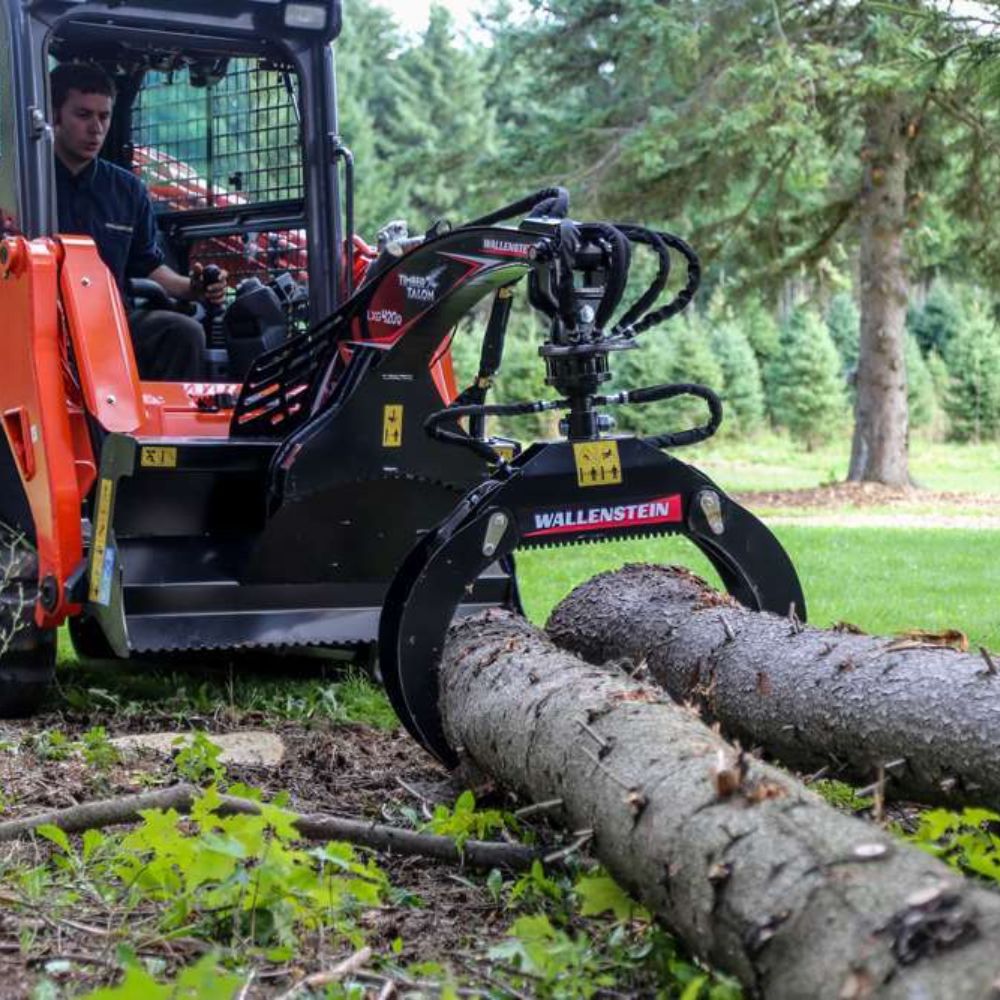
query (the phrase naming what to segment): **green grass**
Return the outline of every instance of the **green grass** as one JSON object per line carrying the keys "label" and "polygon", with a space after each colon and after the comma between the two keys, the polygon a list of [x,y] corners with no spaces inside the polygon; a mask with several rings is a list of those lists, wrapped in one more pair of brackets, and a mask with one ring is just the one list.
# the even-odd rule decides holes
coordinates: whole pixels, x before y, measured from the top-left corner
{"label": "green grass", "polygon": [[[684,450],[677,457],[700,468],[715,479],[728,491],[789,489],[814,487],[829,482],[843,482],[846,476],[851,442],[847,434],[830,444],[809,452],[786,436],[763,435],[752,440],[734,440],[718,439]],[[916,438],[911,441],[910,458],[911,474],[920,486],[931,490],[984,493],[1000,493],[1000,443],[957,445],[932,442]]]}
{"label": "green grass", "polygon": [[[782,525],[773,529],[799,571],[812,625],[829,626],[840,620],[849,621],[870,632],[890,634],[912,628],[937,629],[956,628],[966,632],[972,644],[1000,650],[1000,623],[995,596],[1000,588],[1000,568],[994,547],[982,531],[955,529],[925,530],[821,527]],[[674,537],[521,553],[519,560],[526,609],[534,622],[542,624],[553,606],[574,586],[597,573],[631,562],[680,563],[688,566],[717,586],[721,586],[711,566],[689,542]]]}
{"label": "green grass", "polygon": [[179,722],[223,716],[230,722],[242,722],[248,717],[275,721],[361,723],[389,730],[399,724],[383,692],[347,661],[309,657],[233,657],[227,662],[201,662],[196,655],[184,661],[156,662],[141,659],[117,662],[78,661],[65,630],[60,631],[58,684],[51,707],[84,711],[100,707],[122,717],[153,714],[175,718]]}

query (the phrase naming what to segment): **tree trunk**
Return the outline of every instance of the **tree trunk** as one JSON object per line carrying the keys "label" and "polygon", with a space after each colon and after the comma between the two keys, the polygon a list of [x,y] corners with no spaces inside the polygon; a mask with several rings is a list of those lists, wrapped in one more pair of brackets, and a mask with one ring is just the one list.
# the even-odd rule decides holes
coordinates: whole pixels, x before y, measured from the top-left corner
{"label": "tree trunk", "polygon": [[988,998],[1000,974],[1000,896],[963,880],[939,861],[860,820],[838,812],[785,773],[737,752],[689,711],[616,672],[590,667],[556,647],[524,621],[494,610],[459,622],[450,633],[441,668],[441,711],[449,741],[488,775],[538,801],[560,797],[569,830],[592,829],[594,851],[616,879],[675,931],[695,953],[763,997],[838,1000],[849,998]]}
{"label": "tree trunk", "polygon": [[744,608],[681,569],[632,565],[581,584],[553,613],[546,629],[557,643],[594,663],[624,657],[647,664],[652,677],[679,703],[694,703],[707,721],[720,724],[724,733],[747,746],[761,747],[787,765],[812,772],[828,765],[832,775],[868,782],[885,769],[885,794],[919,801],[1000,806],[1000,675],[993,660],[914,639],[895,639],[804,627],[796,621]]}
{"label": "tree trunk", "polygon": [[901,96],[892,95],[883,99],[874,98],[865,113],[864,167],[860,205],[861,322],[853,441],[848,478],[852,481],[874,481],[896,486],[909,485],[907,387],[904,355],[907,293],[903,240],[906,217],[906,178],[909,161],[907,129],[909,120]]}

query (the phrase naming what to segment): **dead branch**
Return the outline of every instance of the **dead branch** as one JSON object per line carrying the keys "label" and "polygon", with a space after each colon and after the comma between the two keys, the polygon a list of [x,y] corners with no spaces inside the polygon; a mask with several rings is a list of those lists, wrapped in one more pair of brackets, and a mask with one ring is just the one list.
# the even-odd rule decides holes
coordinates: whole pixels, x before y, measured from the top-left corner
{"label": "dead branch", "polygon": [[[357,819],[319,813],[296,815],[293,823],[299,834],[308,840],[340,840],[377,850],[424,857],[483,870],[498,868],[512,870],[527,870],[542,854],[520,845],[468,840],[460,850],[451,838],[407,830]],[[140,812],[149,809],[187,813],[200,793],[195,786],[183,783],[155,791],[84,803],[75,806],[0,823],[0,842],[22,838],[43,825],[55,825],[67,833],[79,833],[87,830],[136,822],[141,819]],[[223,795],[220,814],[260,814],[259,805],[251,800]]]}

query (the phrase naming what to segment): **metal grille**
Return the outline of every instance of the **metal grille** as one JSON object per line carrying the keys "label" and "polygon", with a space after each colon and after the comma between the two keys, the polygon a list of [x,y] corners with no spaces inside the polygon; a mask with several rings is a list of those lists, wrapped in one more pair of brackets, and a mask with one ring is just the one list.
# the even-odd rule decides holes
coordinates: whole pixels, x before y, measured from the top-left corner
{"label": "metal grille", "polygon": [[[133,108],[132,137],[134,170],[146,185],[158,213],[180,213],[193,210],[221,210],[297,200],[303,198],[303,175],[296,78],[289,71],[270,66],[263,67],[255,60],[235,58],[219,64],[207,80],[204,70],[149,71]],[[307,242],[304,229],[236,231],[167,250],[182,251],[188,263],[216,264],[228,271],[231,288],[250,277],[273,283],[288,313],[290,334],[304,329],[308,323]]]}
{"label": "metal grille", "polygon": [[222,79],[208,85],[194,86],[187,71],[148,72],[133,111],[132,137],[135,167],[154,200],[173,210],[235,206],[301,198],[303,193],[301,149],[297,119],[296,78],[290,73],[276,68],[262,68],[252,60],[232,59]]}

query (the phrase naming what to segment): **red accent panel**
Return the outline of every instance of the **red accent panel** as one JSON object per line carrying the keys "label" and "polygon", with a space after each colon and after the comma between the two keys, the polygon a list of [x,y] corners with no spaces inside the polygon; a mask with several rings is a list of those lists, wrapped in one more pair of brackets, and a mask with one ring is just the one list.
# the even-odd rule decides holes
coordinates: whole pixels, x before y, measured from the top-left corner
{"label": "red accent panel", "polygon": [[138,374],[127,318],[116,283],[100,258],[93,242],[90,238],[65,236],[60,238],[63,254],[60,273],[60,288],[70,336],[72,341],[86,408],[107,431],[133,434],[142,421],[142,404]]}

